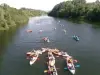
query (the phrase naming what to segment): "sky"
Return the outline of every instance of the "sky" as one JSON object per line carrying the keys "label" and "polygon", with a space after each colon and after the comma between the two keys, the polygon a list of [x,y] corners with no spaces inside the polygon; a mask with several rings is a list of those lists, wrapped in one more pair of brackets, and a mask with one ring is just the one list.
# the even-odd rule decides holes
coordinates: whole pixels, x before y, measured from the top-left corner
{"label": "sky", "polygon": [[[18,9],[22,7],[30,8],[35,9],[43,10],[48,11],[52,10],[53,7],[57,4],[64,1],[68,1],[66,0],[0,0],[0,4],[5,3],[12,7],[18,8]],[[85,0],[88,2],[93,2],[97,0],[95,0]]]}

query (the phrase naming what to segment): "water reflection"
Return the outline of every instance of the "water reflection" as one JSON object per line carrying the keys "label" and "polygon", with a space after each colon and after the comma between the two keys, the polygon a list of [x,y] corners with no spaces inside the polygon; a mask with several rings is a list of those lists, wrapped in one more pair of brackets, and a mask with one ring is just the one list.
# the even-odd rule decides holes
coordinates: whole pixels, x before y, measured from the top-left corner
{"label": "water reflection", "polygon": [[10,42],[11,43],[13,39],[13,37],[14,37],[16,32],[18,28],[16,27],[11,28],[10,30],[4,31],[0,31],[0,66],[3,60],[3,56]]}

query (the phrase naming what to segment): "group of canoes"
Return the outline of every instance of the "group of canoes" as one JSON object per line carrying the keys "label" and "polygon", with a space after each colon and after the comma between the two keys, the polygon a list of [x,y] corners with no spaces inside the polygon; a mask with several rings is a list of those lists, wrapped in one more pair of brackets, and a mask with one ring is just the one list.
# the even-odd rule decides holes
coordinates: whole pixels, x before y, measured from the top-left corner
{"label": "group of canoes", "polygon": [[[75,41],[79,41],[79,36],[73,35],[72,37]],[[41,39],[45,42],[50,42],[50,41],[48,37],[44,37]],[[63,30],[66,35],[66,30],[64,28]],[[27,30],[27,32],[32,32],[32,30]],[[40,30],[39,33],[40,33],[44,30]],[[53,29],[56,30],[56,28]]]}
{"label": "group of canoes", "polygon": [[75,74],[75,69],[74,62],[78,62],[76,61],[74,61],[71,55],[70,57],[67,52],[60,51],[57,49],[52,49],[51,52],[56,55],[61,56],[65,58],[67,67],[69,71],[73,74]]}
{"label": "group of canoes", "polygon": [[[64,57],[66,62],[66,66],[69,71],[73,74],[75,74],[75,69],[74,62],[75,62],[73,58],[71,57],[73,56],[68,55],[67,52],[64,52],[59,50],[55,48],[56,49],[45,48],[40,49],[42,50],[33,50],[30,52],[25,53],[27,54],[27,58],[30,59],[30,64],[29,62],[30,65],[34,64],[37,59],[38,59],[39,55],[40,54],[41,54],[47,51],[48,53],[48,62],[47,63],[48,67],[48,71],[47,72],[51,75],[58,75],[55,65],[55,56],[54,58],[53,53],[55,55]],[[76,60],[76,62],[77,62],[77,61]]]}

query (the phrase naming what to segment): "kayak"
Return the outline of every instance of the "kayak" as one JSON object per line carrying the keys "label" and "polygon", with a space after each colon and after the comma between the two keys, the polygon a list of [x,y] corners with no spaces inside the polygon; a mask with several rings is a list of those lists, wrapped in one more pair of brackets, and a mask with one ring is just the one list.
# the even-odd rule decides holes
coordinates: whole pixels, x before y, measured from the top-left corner
{"label": "kayak", "polygon": [[40,50],[35,51],[39,54],[42,54],[42,51]]}
{"label": "kayak", "polygon": [[37,59],[39,55],[38,53],[35,53],[36,56],[33,56],[30,61],[30,65],[34,64]]}
{"label": "kayak", "polygon": [[47,52],[49,48],[42,48],[42,53],[46,52],[46,50]]}
{"label": "kayak", "polygon": [[53,52],[48,52],[48,60],[49,58],[48,65],[48,73],[51,75],[58,75],[55,65],[55,58],[52,53]]}
{"label": "kayak", "polygon": [[27,32],[32,32],[32,30],[27,30]]}
{"label": "kayak", "polygon": [[48,42],[49,44],[50,40],[47,38],[49,37],[45,37],[43,38],[44,42]]}
{"label": "kayak", "polygon": [[54,66],[55,64],[55,59],[52,53],[53,52],[48,52],[48,56],[49,62],[48,64],[51,66]]}
{"label": "kayak", "polygon": [[67,62],[71,59],[72,59],[69,55],[66,59],[67,67],[69,71],[73,74],[75,74],[75,67],[73,61],[71,62],[73,63]]}
{"label": "kayak", "polygon": [[47,40],[48,44],[50,41],[48,38]]}
{"label": "kayak", "polygon": [[75,36],[72,36],[74,40],[79,41],[79,37],[74,35]]}
{"label": "kayak", "polygon": [[65,57],[70,56],[66,53],[68,52],[61,52],[62,56]]}
{"label": "kayak", "polygon": [[35,50],[33,48],[33,50],[26,53],[27,59],[30,59],[31,56],[35,54]]}
{"label": "kayak", "polygon": [[53,54],[61,56],[59,55],[62,55],[61,52],[53,51]]}

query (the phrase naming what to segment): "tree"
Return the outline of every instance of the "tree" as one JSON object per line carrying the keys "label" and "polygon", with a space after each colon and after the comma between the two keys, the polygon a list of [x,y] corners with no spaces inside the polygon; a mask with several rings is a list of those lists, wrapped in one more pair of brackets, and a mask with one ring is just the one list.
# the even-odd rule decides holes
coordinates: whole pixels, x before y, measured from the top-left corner
{"label": "tree", "polygon": [[3,29],[8,28],[11,26],[17,25],[21,25],[27,23],[29,19],[29,17],[41,15],[41,14],[46,13],[46,12],[38,10],[30,9],[26,8],[18,9],[11,7],[8,5],[4,3],[5,4],[1,4],[0,7],[0,29],[3,28]]}
{"label": "tree", "polygon": [[80,19],[78,18],[82,19],[86,19],[92,21],[100,21],[100,4],[99,0],[95,1],[97,2],[90,3],[86,3],[86,0],[75,0],[71,1],[68,1],[60,3],[55,6],[54,7],[51,12],[50,11],[48,15],[51,16],[59,17],[66,18],[64,17],[69,18],[75,18],[76,20],[76,18]]}
{"label": "tree", "polygon": [[84,4],[86,3],[86,0],[73,0],[73,3],[76,4],[81,4],[79,3]]}

